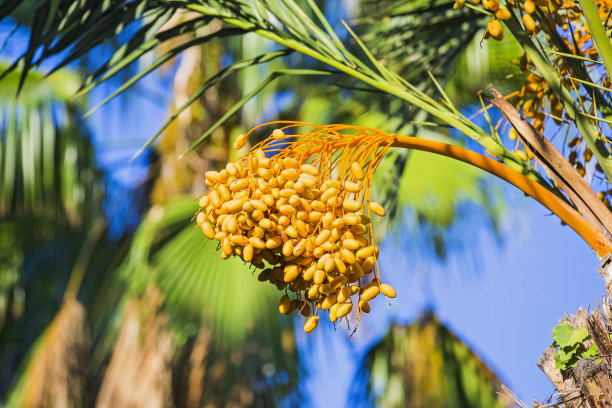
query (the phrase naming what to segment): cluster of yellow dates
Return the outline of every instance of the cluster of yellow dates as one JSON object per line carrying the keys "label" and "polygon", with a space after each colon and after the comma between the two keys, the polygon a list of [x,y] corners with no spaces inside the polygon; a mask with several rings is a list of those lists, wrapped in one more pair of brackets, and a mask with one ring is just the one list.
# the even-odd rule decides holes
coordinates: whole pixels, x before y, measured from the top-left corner
{"label": "cluster of yellow dates", "polygon": [[[555,11],[561,7],[563,0],[526,0],[522,1],[514,0],[507,0],[507,6],[517,8],[521,11],[523,25],[528,34],[536,32],[536,23],[532,15],[536,10],[537,5],[546,11],[551,9]],[[485,9],[492,13],[492,20],[488,23],[485,38],[491,37],[497,40],[503,40],[503,29],[499,20],[507,20],[512,17],[511,13],[507,8],[501,7],[498,0],[482,0],[482,3]],[[454,4],[454,9],[461,9],[465,4],[467,0],[456,0]],[[472,0],[474,4],[479,4],[481,0]]]}
{"label": "cluster of yellow dates", "polygon": [[[587,70],[595,70],[599,56],[577,1],[573,0],[507,0],[504,9],[497,0],[482,0],[482,4],[484,8],[492,14],[492,20],[488,23],[485,38],[503,39],[503,30],[500,21],[512,18],[511,10],[522,21],[526,35],[545,34],[537,36],[542,45],[544,49],[557,49],[560,40],[577,55],[588,58],[583,63]],[[552,119],[558,126],[568,119],[563,105],[544,78],[538,74],[536,67],[525,53],[517,63],[523,72],[528,72],[524,84],[509,101],[522,110],[523,114],[539,133],[544,132],[546,123]],[[593,97],[592,92],[581,90],[580,83],[572,78],[580,75],[573,72],[567,58],[562,55],[551,54],[546,56],[553,64],[555,70],[560,76],[562,84],[569,92],[580,92],[580,98],[584,103]],[[593,151],[582,142],[582,137],[578,135],[573,138],[568,138],[567,146],[570,150],[569,160],[581,176],[585,177],[587,164],[593,158]],[[608,22],[607,29],[611,29],[612,21],[608,18],[612,7],[612,0],[594,0],[601,19]],[[516,141],[515,152],[520,159],[527,160],[534,158],[528,147],[523,146],[523,150],[519,150],[519,141]],[[606,197],[612,196],[610,191],[604,191],[599,195],[608,207],[612,208],[612,204]],[[601,80],[603,87],[611,87],[611,81],[605,74]],[[517,133],[512,127],[508,133],[510,140],[517,140]],[[454,5],[455,10],[466,5],[466,0],[457,0]],[[602,167],[597,163],[594,168],[599,172],[603,172]],[[473,4],[480,4],[481,0],[472,0]],[[601,140],[609,141],[600,134]]]}
{"label": "cluster of yellow dates", "polygon": [[[396,297],[392,286],[380,283],[377,263],[378,249],[372,242],[370,214],[385,216],[385,209],[377,202],[361,200],[365,174],[361,166],[354,161],[348,171],[333,179],[325,179],[316,163],[307,161],[305,156],[281,154],[267,156],[264,148],[256,148],[235,162],[229,162],[224,170],[206,172],[206,184],[211,190],[200,198],[197,222],[206,237],[219,241],[223,259],[235,255],[262,270],[258,278],[261,282],[268,281],[284,292],[278,310],[285,315],[297,311],[308,318],[304,328],[308,333],[318,325],[318,310],[328,310],[332,323],[348,315],[353,311],[368,313],[370,309],[369,301],[381,293],[389,297]],[[282,141],[286,135],[278,129],[271,134],[270,140]],[[288,293],[296,294],[292,300]]]}

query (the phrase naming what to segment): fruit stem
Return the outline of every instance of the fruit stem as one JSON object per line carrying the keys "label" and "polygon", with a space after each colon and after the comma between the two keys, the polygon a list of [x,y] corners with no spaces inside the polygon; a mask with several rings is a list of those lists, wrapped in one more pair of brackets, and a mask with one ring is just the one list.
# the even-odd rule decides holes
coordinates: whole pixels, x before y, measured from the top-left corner
{"label": "fruit stem", "polygon": [[612,251],[612,243],[583,218],[578,212],[550,191],[533,180],[503,164],[483,155],[464,148],[440,142],[413,137],[393,135],[394,141],[391,147],[398,147],[419,150],[446,156],[472,165],[488,172],[508,182],[538,201],[556,215],[576,232],[602,257]]}

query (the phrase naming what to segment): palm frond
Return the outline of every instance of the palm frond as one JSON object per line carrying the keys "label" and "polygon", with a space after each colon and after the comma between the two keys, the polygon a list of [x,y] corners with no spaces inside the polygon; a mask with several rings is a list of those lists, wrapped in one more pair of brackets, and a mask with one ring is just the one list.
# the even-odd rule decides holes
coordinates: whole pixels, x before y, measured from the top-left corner
{"label": "palm frond", "polygon": [[[425,407],[465,406],[474,407],[509,407],[511,403],[501,395],[501,382],[492,370],[462,341],[429,312],[424,314],[420,319],[408,326],[392,325],[385,336],[368,351],[361,367],[371,376],[368,387],[370,398],[387,407],[402,407],[406,406]],[[356,403],[364,397],[355,386],[353,398]]]}
{"label": "palm frond", "polygon": [[70,61],[115,36],[128,29],[130,23],[156,13],[158,18],[169,18],[163,11],[167,10],[168,6],[160,8],[160,2],[153,0],[130,1],[114,0],[101,2],[89,0],[77,3],[65,0],[42,1],[30,0],[25,2],[10,2],[0,10],[0,20],[10,17],[16,17],[32,27],[31,34],[27,50],[2,72],[2,77],[15,70],[22,63],[23,67],[18,86],[18,91],[22,88],[29,70],[39,65],[46,59],[55,55],[66,53],[65,62]]}
{"label": "palm frond", "polygon": [[[17,90],[21,71],[14,71],[3,79],[4,86],[0,92],[0,226],[3,240],[0,267],[0,321],[4,321],[8,313],[12,313],[10,326],[18,330],[16,321],[33,313],[29,299],[23,299],[31,282],[23,277],[28,271],[31,277],[37,275],[31,268],[38,256],[45,257],[44,250],[50,239],[59,238],[57,252],[67,249],[62,246],[71,241],[70,234],[77,236],[87,230],[90,224],[102,216],[102,199],[101,172],[96,168],[92,147],[83,124],[77,118],[79,109],[66,101],[78,86],[79,80],[75,74],[64,71],[57,72],[53,77],[45,78],[38,72],[32,70],[27,76],[27,83],[22,89],[21,98],[15,104],[14,95]],[[64,269],[59,262],[54,267],[45,269],[51,275],[59,270],[63,280],[71,265]],[[48,323],[44,319],[29,326],[33,336]],[[77,256],[76,252],[65,251],[66,261]],[[0,333],[13,330],[0,324]],[[47,296],[38,296],[42,303],[49,300]],[[55,293],[50,296],[56,301]]]}
{"label": "palm frond", "polygon": [[446,84],[446,89],[451,99],[460,106],[471,104],[476,104],[474,96],[479,95],[488,87],[493,86],[505,95],[513,92],[521,87],[527,74],[522,72],[516,62],[524,52],[517,41],[511,36],[504,37],[503,41],[482,41],[482,29],[473,38],[457,61],[455,66]]}
{"label": "palm frond", "polygon": [[[378,59],[385,62],[388,67],[408,81],[417,84],[423,83],[424,87],[431,88],[431,84],[425,81],[428,69],[437,78],[445,81],[465,48],[472,40],[486,17],[467,8],[457,11],[452,11],[452,2],[446,0],[405,2],[392,0],[386,0],[381,2],[365,1],[360,9],[360,14],[355,22],[364,39],[375,53]],[[414,65],[418,59],[418,66]]]}
{"label": "palm frond", "polygon": [[[133,77],[123,83],[118,90],[115,91],[96,106],[88,111],[86,115],[90,114],[122,93],[132,86],[148,74],[150,73],[175,57],[188,48],[204,44],[212,40],[230,36],[245,34],[243,30],[231,28],[227,28],[205,36],[191,40],[184,44],[182,44],[173,48],[158,58],[150,65]],[[90,85],[86,90],[90,89],[102,82],[110,77],[110,75]]]}
{"label": "palm frond", "polygon": [[[63,319],[60,309],[66,285],[73,270],[78,269],[71,285],[76,293],[81,285],[81,279],[86,270],[92,274],[83,286],[85,292],[91,291],[106,272],[108,265],[99,261],[111,259],[114,248],[105,235],[102,204],[103,196],[102,173],[97,167],[90,138],[82,122],[77,119],[80,114],[78,106],[66,101],[78,87],[79,79],[74,73],[59,71],[47,78],[34,70],[30,70],[18,101],[13,100],[22,71],[13,71],[4,78],[0,104],[0,228],[2,237],[0,261],[0,358],[4,363],[0,369],[0,393],[4,394],[15,380],[19,367],[25,367],[24,357],[46,328],[54,327],[56,319]],[[95,238],[88,241],[88,231],[97,224]]]}
{"label": "palm frond", "polygon": [[[223,362],[226,372],[222,383],[247,385],[254,381],[265,383],[266,393],[273,388],[276,396],[294,392],[297,379],[297,356],[292,340],[287,342],[287,333],[292,333],[291,320],[287,318],[270,319],[270,315],[277,313],[277,288],[264,286],[242,261],[231,259],[221,262],[214,243],[206,238],[187,221],[192,214],[195,204],[191,198],[181,198],[163,207],[157,205],[151,209],[138,230],[125,260],[118,270],[119,277],[127,287],[126,295],[142,293],[151,284],[158,286],[163,297],[164,308],[171,318],[172,331],[182,338],[193,338],[202,327],[210,333],[210,360],[204,365],[210,367],[213,361]],[[204,395],[214,396],[216,392],[223,392],[222,398],[230,398],[231,394],[217,382],[210,379],[202,385]],[[262,377],[261,366],[267,362],[275,373],[282,373],[280,382]],[[241,352],[243,364],[229,363],[230,355]],[[262,354],[256,350],[270,350]]]}
{"label": "palm frond", "polygon": [[99,171],[93,165],[93,152],[82,123],[77,119],[78,111],[75,106],[65,101],[78,85],[78,79],[71,73],[59,72],[51,78],[45,78],[39,73],[32,71],[27,75],[28,83],[22,89],[22,98],[16,103],[12,103],[10,95],[18,89],[21,72],[15,70],[3,80],[4,87],[1,95],[0,112],[0,140],[3,146],[0,152],[0,217],[34,214],[38,216],[64,219],[73,226],[78,226],[97,216],[100,210],[98,204],[102,194]]}
{"label": "palm frond", "polygon": [[[394,79],[390,76],[382,77],[375,73],[376,67],[364,63],[356,64],[360,59],[344,46],[339,45],[337,34],[331,35],[318,25],[313,18],[321,19],[322,15],[313,2],[308,4],[312,9],[300,7],[291,0],[259,0],[249,4],[224,1],[197,4],[183,1],[173,1],[170,5],[142,1],[132,16],[134,21],[146,11],[155,12],[155,6],[193,11],[203,16],[216,17],[242,31],[252,31],[285,47],[295,50],[315,59],[322,63],[372,87],[404,100],[442,121],[460,129],[463,133],[479,142],[487,149],[514,166],[520,163],[527,173],[533,172],[526,163],[523,163],[480,129],[464,118],[458,117],[443,106],[426,97],[424,93],[404,80]],[[110,28],[104,29],[100,27],[94,29],[98,42],[90,42],[94,45],[117,34],[123,27],[121,22],[113,26],[109,19]],[[45,43],[33,31],[30,48]],[[113,2],[108,2],[108,6],[103,12],[113,14],[118,6]],[[89,33],[92,29],[77,25],[76,29]],[[56,29],[61,31],[62,26],[56,21]],[[330,25],[323,23],[324,29],[329,29]],[[266,18],[274,15],[275,22]],[[182,43],[177,49],[187,46]],[[65,36],[69,41],[70,37],[66,32]],[[26,54],[26,68],[29,67]],[[57,33],[64,39],[63,33]],[[201,37],[192,41],[201,41]]]}
{"label": "palm frond", "polygon": [[[265,53],[254,58],[250,58],[238,61],[224,68],[207,80],[180,106],[176,110],[162,126],[157,133],[150,138],[135,154],[135,156],[141,153],[146,148],[155,142],[158,137],[162,134],[177,117],[189,107],[209,89],[223,80],[227,77],[244,68],[266,62],[289,54],[292,50],[284,50],[275,52]],[[217,126],[210,127],[207,131],[201,138],[204,139],[227,120],[218,119]],[[251,99],[244,96],[242,105]]]}

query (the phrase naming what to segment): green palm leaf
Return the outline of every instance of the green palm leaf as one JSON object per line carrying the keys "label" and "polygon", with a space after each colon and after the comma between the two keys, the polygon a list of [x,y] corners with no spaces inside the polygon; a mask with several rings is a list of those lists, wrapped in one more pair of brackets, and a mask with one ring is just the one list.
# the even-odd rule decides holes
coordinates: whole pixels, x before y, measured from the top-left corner
{"label": "green palm leaf", "polygon": [[0,138],[2,142],[0,150],[0,216],[35,214],[48,217],[64,219],[72,225],[77,226],[99,214],[99,206],[90,204],[98,202],[102,195],[99,183],[99,171],[92,165],[93,151],[84,135],[85,131],[76,118],[77,110],[75,106],[64,101],[78,88],[78,79],[73,73],[59,72],[48,80],[33,70],[27,76],[27,82],[21,92],[21,97],[17,103],[11,101],[20,84],[21,72],[14,71],[3,80],[4,87],[0,93]]}
{"label": "green palm leaf", "polygon": [[[0,97],[0,240],[0,357],[3,363],[0,373],[0,393],[4,395],[11,384],[23,384],[18,375],[18,367],[29,366],[23,357],[29,352],[31,363],[37,366],[39,389],[58,386],[59,382],[42,384],[40,378],[54,361],[47,361],[54,352],[43,350],[47,346],[61,354],[63,346],[56,335],[51,341],[45,333],[68,318],[55,314],[60,310],[67,281],[76,295],[86,269],[91,275],[83,286],[86,291],[90,290],[107,271],[109,265],[99,261],[112,259],[114,249],[105,236],[105,225],[102,208],[103,192],[101,171],[97,167],[88,133],[77,117],[80,113],[77,105],[66,101],[78,87],[80,80],[75,74],[67,71],[59,71],[49,78],[33,70],[29,71],[21,91],[21,96],[16,102],[14,96],[19,86],[22,70],[11,71],[4,79]],[[82,395],[80,389],[75,389],[75,395]],[[37,387],[36,383],[30,383],[29,388]],[[59,370],[63,363],[56,360]]]}
{"label": "green palm leaf", "polygon": [[[22,280],[25,267],[23,262],[35,263],[36,255],[52,239],[58,239],[58,252],[64,243],[73,241],[70,235],[86,235],[88,227],[102,215],[101,201],[103,192],[100,182],[101,174],[94,164],[93,150],[85,130],[76,118],[78,111],[75,105],[65,102],[78,87],[79,79],[71,72],[59,71],[51,78],[45,78],[35,70],[29,72],[19,100],[14,102],[22,71],[14,71],[4,78],[0,98],[0,227],[2,231],[4,252],[0,267],[0,322],[4,321],[8,311],[12,312],[11,326],[17,329],[20,325],[16,320],[23,312],[26,316],[34,312],[31,308],[35,303],[23,298],[30,283]],[[50,276],[57,272],[65,280],[67,269],[62,269],[59,263],[46,269]],[[82,242],[65,254],[67,259],[75,259]],[[35,328],[42,329],[47,323],[31,324],[30,330]],[[46,296],[38,296],[42,304],[50,299]],[[4,327],[0,323],[0,334]]]}
{"label": "green palm leaf", "polygon": [[[431,313],[427,313],[418,320],[409,326],[393,325],[382,339],[370,349],[364,359],[362,368],[369,374],[369,392],[372,399],[379,405],[387,407],[426,407],[431,408],[452,406],[463,407],[510,407],[510,402],[501,395],[501,382],[492,370],[464,343],[448,329]],[[354,397],[356,401],[362,396],[357,393]]]}
{"label": "green palm leaf", "polygon": [[[281,382],[274,382],[265,389],[273,388],[278,395],[294,391],[297,378],[297,356],[292,340],[287,343],[287,337],[292,331],[291,319],[278,315],[277,305],[280,297],[275,287],[265,285],[257,280],[257,274],[249,270],[243,261],[234,258],[222,261],[213,241],[209,240],[188,221],[196,206],[191,198],[180,198],[163,207],[156,206],[151,209],[136,233],[126,259],[118,271],[118,275],[128,286],[127,295],[141,293],[150,283],[158,286],[164,298],[164,308],[170,316],[174,331],[179,340],[194,337],[202,326],[211,332],[212,359],[222,361],[227,372],[222,381],[228,384],[248,384],[252,381],[267,381],[261,370],[266,363],[273,373],[284,373]],[[238,365],[227,363],[231,353],[241,353],[247,365]],[[205,394],[219,387],[212,379],[204,388]],[[269,350],[258,354],[251,350]],[[225,398],[231,398],[230,392],[226,390]]]}

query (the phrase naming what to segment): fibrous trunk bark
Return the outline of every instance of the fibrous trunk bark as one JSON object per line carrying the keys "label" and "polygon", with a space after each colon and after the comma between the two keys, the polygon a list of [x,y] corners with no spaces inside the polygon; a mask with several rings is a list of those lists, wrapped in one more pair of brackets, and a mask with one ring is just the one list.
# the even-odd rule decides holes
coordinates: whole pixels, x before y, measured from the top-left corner
{"label": "fibrous trunk bark", "polygon": [[592,342],[596,344],[599,354],[598,359],[581,359],[573,369],[562,372],[555,367],[555,350],[549,347],[544,353],[538,365],[554,385],[558,392],[554,402],[548,401],[544,403],[536,402],[533,406],[534,408],[553,407],[576,408],[580,407],[591,408],[612,408],[612,342],[611,338],[612,330],[612,294],[610,290],[612,286],[612,264],[609,258],[604,260],[602,267],[600,271],[605,281],[608,295],[596,309],[590,313],[580,309],[576,315],[563,317],[562,323],[568,323],[575,329],[585,327],[591,337],[584,346],[589,347]]}

